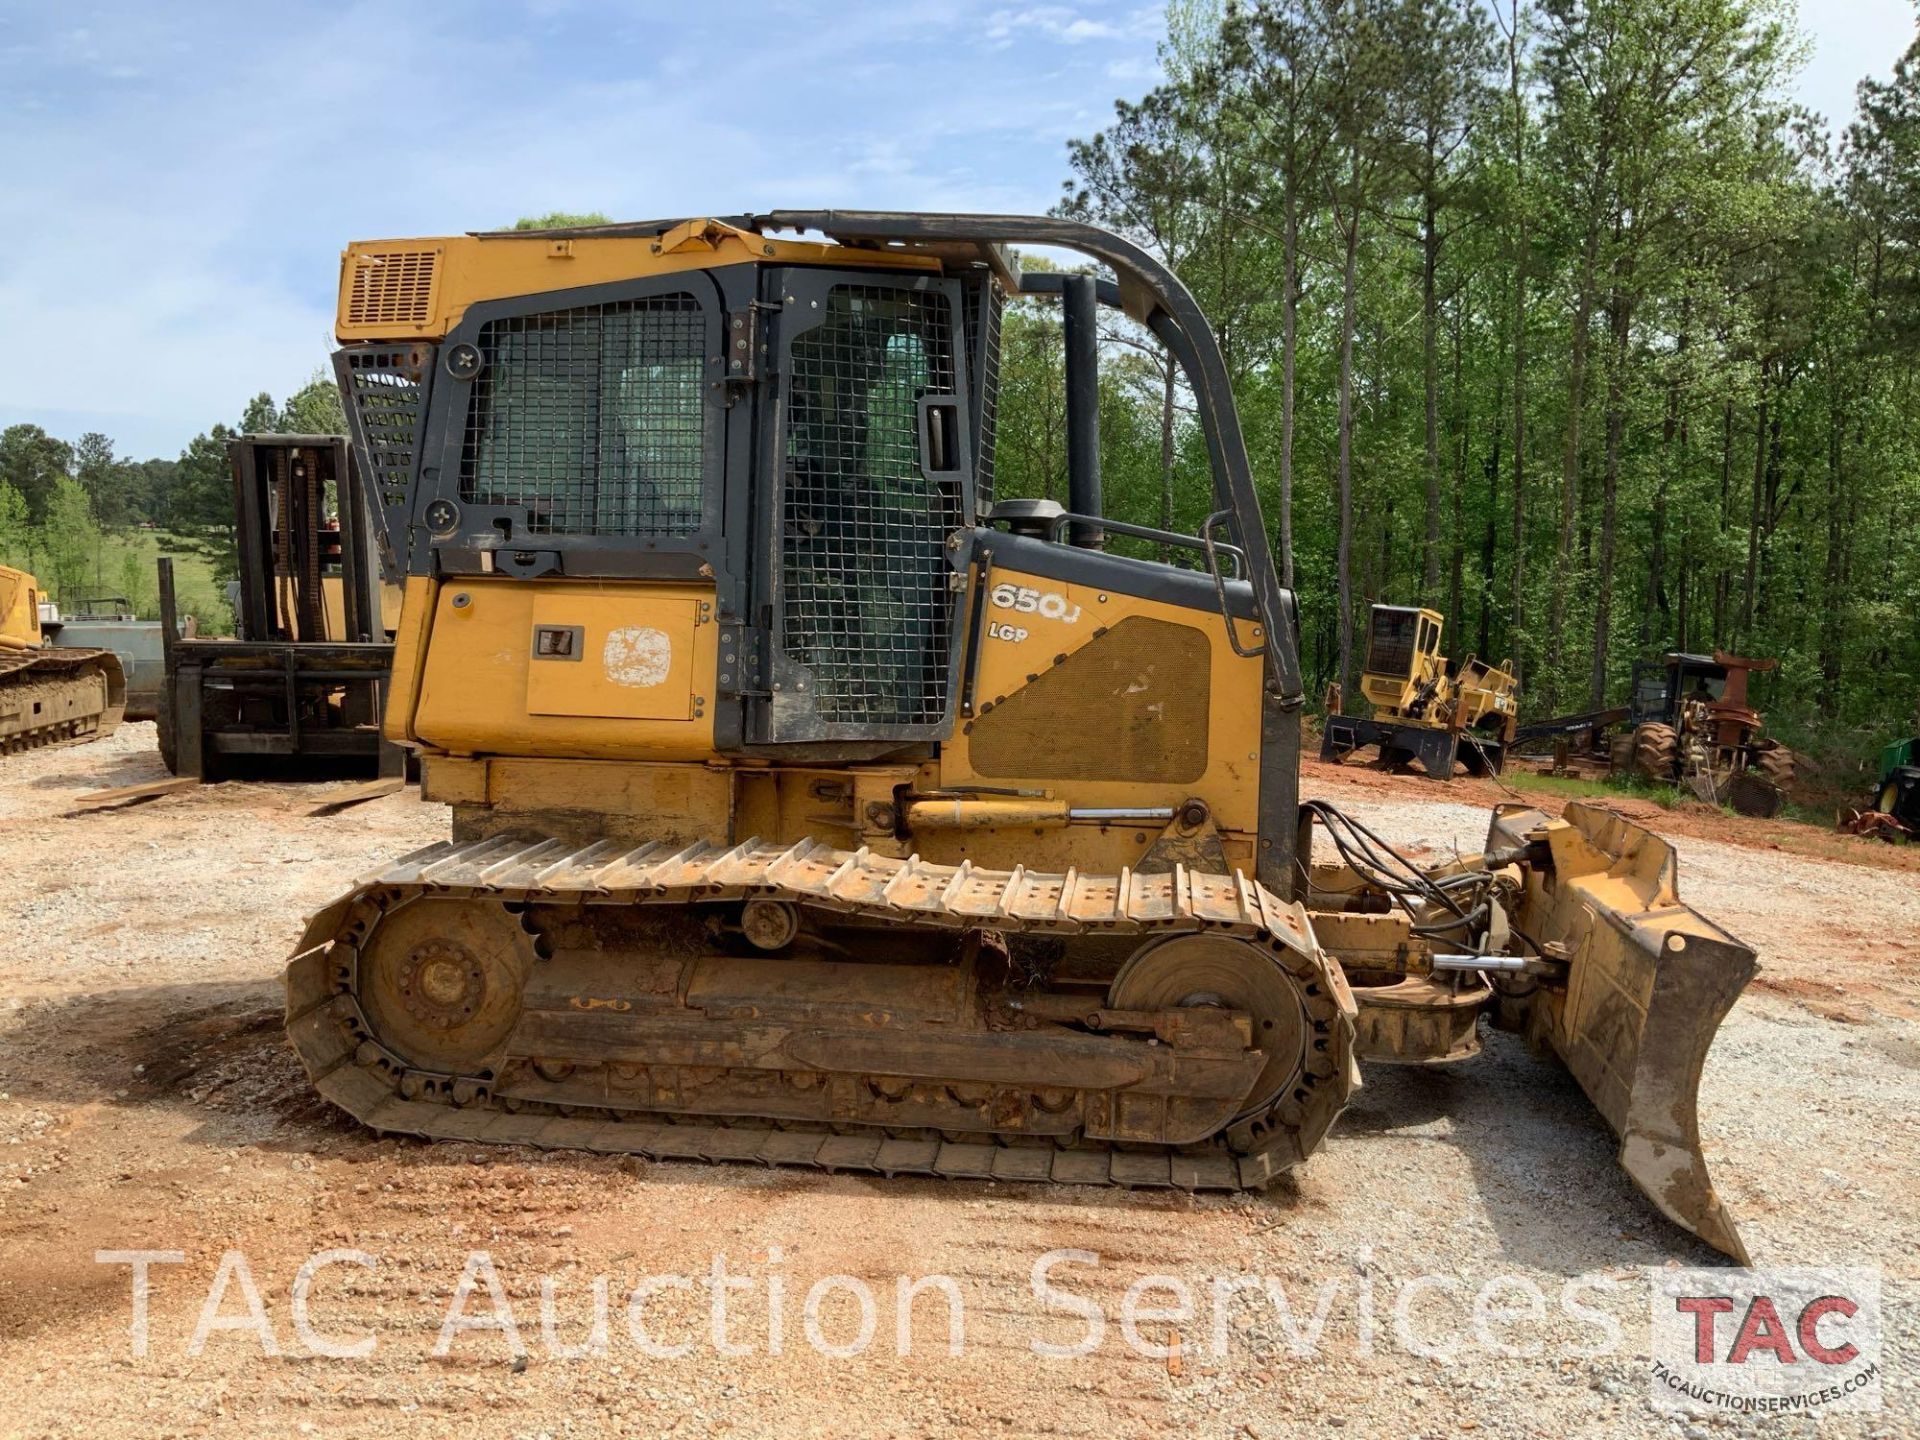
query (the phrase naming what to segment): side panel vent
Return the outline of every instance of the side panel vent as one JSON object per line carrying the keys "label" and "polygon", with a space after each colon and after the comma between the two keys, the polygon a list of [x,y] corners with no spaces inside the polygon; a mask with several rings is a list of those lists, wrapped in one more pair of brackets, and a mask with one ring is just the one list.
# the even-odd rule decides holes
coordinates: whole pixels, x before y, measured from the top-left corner
{"label": "side panel vent", "polygon": [[356,253],[349,260],[351,271],[345,320],[348,326],[426,325],[434,318],[439,253],[438,249]]}

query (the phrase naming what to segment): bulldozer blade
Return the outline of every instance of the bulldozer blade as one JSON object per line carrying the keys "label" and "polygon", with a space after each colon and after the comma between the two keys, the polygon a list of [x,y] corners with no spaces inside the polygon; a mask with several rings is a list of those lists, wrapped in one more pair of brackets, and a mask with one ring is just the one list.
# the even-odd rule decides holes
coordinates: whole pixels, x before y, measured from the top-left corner
{"label": "bulldozer blade", "polygon": [[1529,1035],[1558,1053],[1619,1139],[1618,1161],[1641,1191],[1670,1219],[1745,1266],[1748,1253],[1709,1176],[1698,1127],[1698,1090],[1705,1059],[1719,1025],[1757,968],[1754,951],[1679,900],[1674,850],[1666,841],[1607,810],[1576,803],[1567,806],[1561,823],[1524,806],[1499,806],[1492,824],[1490,850],[1544,840],[1553,863],[1533,869],[1514,924],[1551,956],[1567,963],[1565,982],[1542,987],[1528,1020]]}

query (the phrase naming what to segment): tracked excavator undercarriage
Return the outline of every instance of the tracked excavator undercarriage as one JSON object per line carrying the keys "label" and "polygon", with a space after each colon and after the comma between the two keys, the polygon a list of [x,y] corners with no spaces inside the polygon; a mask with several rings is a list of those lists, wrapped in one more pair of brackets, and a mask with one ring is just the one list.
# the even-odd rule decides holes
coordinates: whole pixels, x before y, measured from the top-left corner
{"label": "tracked excavator undercarriage", "polygon": [[[408,579],[385,731],[421,754],[424,797],[451,807],[453,838],[373,873],[312,918],[287,970],[289,1034],[321,1093],[376,1130],[421,1136],[901,1175],[1256,1190],[1316,1150],[1370,1062],[1441,1066],[1473,1058],[1484,1019],[1564,1061],[1620,1138],[1620,1161],[1662,1212],[1729,1254],[1745,1254],[1705,1172],[1694,1101],[1712,1033],[1753,970],[1752,952],[1680,902],[1670,847],[1602,810],[1499,810],[1481,850],[1423,870],[1355,819],[1298,793],[1301,688],[1292,595],[1278,586],[1217,347],[1189,295],[1152,257],[1104,232],[1057,219],[813,212],[354,245],[343,262],[339,368],[354,433]],[[1131,527],[1100,514],[1094,306],[1115,306],[1169,348],[1191,384],[1221,510],[1196,538]],[[999,305],[1023,294],[1065,309],[1072,507],[990,503]],[[1114,279],[1021,274],[1006,245],[1077,247]],[[1194,552],[1195,570],[1119,553],[1130,543]]]}
{"label": "tracked excavator undercarriage", "polygon": [[107,736],[118,726],[126,708],[126,679],[119,657],[111,650],[45,644],[41,635],[38,591],[33,575],[0,564],[0,754],[77,744]]}

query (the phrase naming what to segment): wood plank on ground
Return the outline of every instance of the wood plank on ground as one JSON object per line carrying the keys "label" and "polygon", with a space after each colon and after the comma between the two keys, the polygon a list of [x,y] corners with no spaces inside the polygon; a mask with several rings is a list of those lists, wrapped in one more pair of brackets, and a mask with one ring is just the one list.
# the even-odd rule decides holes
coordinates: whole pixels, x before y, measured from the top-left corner
{"label": "wood plank on ground", "polygon": [[360,785],[329,797],[306,812],[309,817],[324,816],[369,801],[398,793],[405,788],[405,781],[400,777],[386,777]]}
{"label": "wood plank on ground", "polygon": [[202,783],[198,778],[188,776],[87,792],[75,798],[71,803],[68,813],[76,813],[140,802],[196,788]]}

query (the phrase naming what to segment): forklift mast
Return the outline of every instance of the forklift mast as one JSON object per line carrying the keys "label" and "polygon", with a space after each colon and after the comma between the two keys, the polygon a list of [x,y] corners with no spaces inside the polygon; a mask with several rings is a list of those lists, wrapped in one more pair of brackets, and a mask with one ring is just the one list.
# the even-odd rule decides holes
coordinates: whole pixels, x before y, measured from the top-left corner
{"label": "forklift mast", "polygon": [[380,642],[388,637],[381,599],[384,541],[371,524],[359,472],[345,436],[246,434],[230,442],[238,553],[238,592],[234,608],[237,637],[244,640]]}

